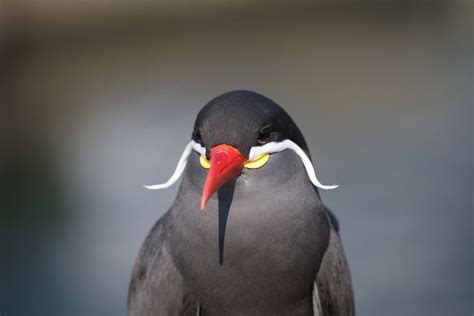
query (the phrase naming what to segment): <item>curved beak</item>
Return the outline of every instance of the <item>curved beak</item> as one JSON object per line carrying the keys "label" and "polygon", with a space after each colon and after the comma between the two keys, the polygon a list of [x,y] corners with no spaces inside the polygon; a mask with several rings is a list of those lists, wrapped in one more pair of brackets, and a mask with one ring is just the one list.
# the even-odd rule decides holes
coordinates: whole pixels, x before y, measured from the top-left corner
{"label": "curved beak", "polygon": [[210,167],[204,186],[201,202],[201,209],[204,209],[208,201],[213,195],[216,192],[226,183],[232,179],[239,176],[242,172],[244,164],[247,160],[237,149],[229,145],[224,144],[212,147],[210,154]]}

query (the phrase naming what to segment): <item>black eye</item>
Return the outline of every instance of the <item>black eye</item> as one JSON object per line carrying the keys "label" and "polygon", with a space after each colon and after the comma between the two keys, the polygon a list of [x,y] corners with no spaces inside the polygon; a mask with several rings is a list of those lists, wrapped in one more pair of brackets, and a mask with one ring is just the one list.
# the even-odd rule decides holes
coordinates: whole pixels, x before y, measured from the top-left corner
{"label": "black eye", "polygon": [[258,141],[260,144],[264,144],[270,141],[272,135],[272,131],[271,126],[267,125],[263,127],[262,127],[259,132]]}
{"label": "black eye", "polygon": [[199,129],[195,129],[193,133],[193,137],[194,141],[198,142],[196,143],[201,143],[202,140],[200,131]]}

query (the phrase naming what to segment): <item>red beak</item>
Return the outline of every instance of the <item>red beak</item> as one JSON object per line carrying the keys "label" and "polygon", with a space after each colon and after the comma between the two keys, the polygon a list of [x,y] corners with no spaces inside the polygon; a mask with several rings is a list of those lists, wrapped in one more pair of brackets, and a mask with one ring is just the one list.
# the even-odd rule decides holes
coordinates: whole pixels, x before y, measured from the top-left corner
{"label": "red beak", "polygon": [[243,165],[246,161],[245,157],[235,148],[229,145],[224,144],[213,147],[210,154],[210,164],[211,164],[204,186],[201,203],[201,209],[204,209],[208,201],[212,196],[216,192],[227,182],[238,176],[242,173]]}

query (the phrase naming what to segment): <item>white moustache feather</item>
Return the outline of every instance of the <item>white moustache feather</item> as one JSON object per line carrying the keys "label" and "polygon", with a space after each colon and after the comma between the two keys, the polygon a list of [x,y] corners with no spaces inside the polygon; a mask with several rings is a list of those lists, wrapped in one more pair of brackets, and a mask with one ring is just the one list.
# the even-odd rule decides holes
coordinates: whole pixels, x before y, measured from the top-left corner
{"label": "white moustache feather", "polygon": [[314,186],[326,190],[330,190],[334,189],[338,187],[338,185],[324,185],[317,179],[314,167],[311,161],[304,151],[295,143],[288,139],[278,142],[271,142],[264,145],[256,147],[252,147],[249,156],[250,160],[254,159],[265,153],[276,153],[284,151],[289,149],[294,151],[298,155],[302,161],[304,165],[309,178]]}
{"label": "white moustache feather", "polygon": [[204,156],[206,155],[206,149],[192,139],[187,145],[179,160],[176,168],[172,176],[165,183],[153,185],[144,185],[145,188],[151,190],[156,190],[169,188],[171,186],[180,178],[186,167],[189,156],[193,150]]}
{"label": "white moustache feather", "polygon": [[[337,188],[339,185],[324,185],[317,179],[314,167],[311,161],[304,151],[295,143],[288,139],[278,142],[271,142],[261,146],[255,146],[250,149],[249,160],[252,160],[264,154],[271,154],[281,152],[289,149],[295,152],[300,158],[305,168],[309,178],[313,185],[324,190],[331,190]],[[153,185],[144,185],[145,189],[153,190],[166,189],[173,185],[180,177],[185,169],[189,157],[192,151],[193,150],[206,158],[206,149],[200,144],[192,140],[191,140],[186,147],[178,162],[177,166],[172,176],[165,183]]]}

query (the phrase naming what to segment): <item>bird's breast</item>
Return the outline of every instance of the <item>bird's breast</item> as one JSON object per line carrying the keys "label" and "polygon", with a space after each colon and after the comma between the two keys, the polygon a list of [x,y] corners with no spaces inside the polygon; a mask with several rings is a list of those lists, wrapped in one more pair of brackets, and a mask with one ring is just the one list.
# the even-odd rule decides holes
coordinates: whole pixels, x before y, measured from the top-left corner
{"label": "bird's breast", "polygon": [[[276,299],[280,302],[291,300],[297,301],[311,294],[313,283],[328,242],[329,228],[326,216],[320,208],[320,201],[302,166],[301,162],[288,151],[277,155],[262,169],[245,171],[242,176],[219,191],[216,197],[210,200],[205,210],[199,210],[199,188],[194,177],[185,178],[182,186],[195,186],[194,190],[181,190],[175,206],[175,245],[181,245],[173,250],[178,265],[188,283],[190,293],[200,293],[205,298],[214,300],[218,297],[225,301],[230,296],[244,304],[253,304],[251,300],[266,300],[262,296],[273,292],[272,299]],[[197,168],[194,163],[190,163],[189,169]],[[201,173],[198,169],[193,175]],[[218,259],[222,256],[222,262]]]}

